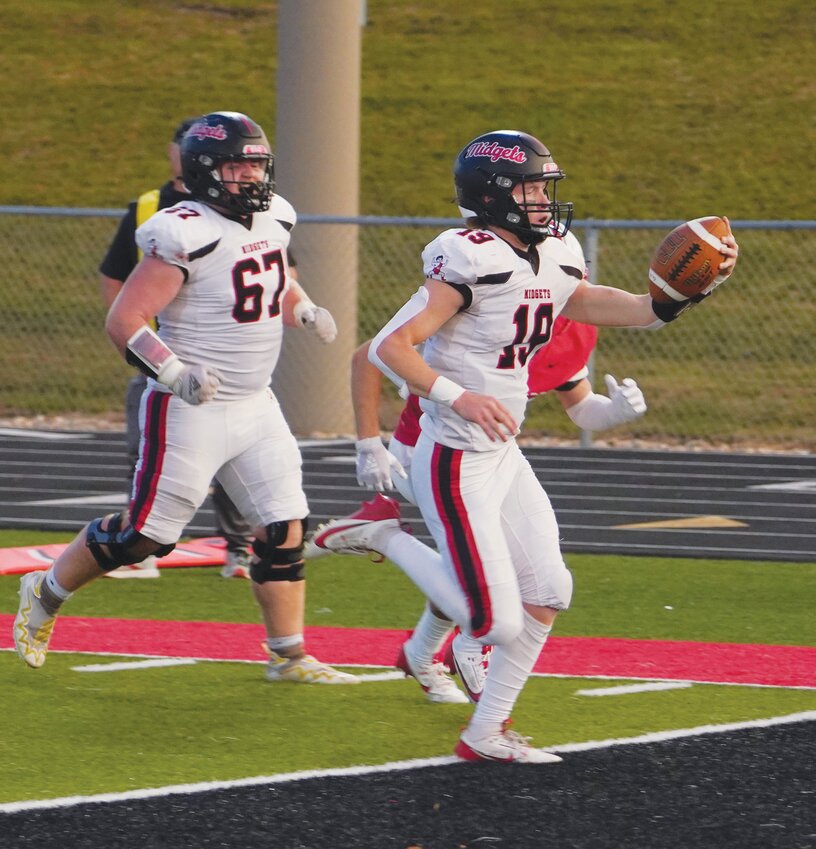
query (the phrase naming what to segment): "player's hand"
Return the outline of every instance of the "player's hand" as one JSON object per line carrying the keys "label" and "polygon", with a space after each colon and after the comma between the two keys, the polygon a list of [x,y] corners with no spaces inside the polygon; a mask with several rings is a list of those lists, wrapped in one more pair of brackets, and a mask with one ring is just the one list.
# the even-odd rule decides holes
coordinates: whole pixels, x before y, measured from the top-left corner
{"label": "player's hand", "polygon": [[721,240],[726,249],[722,253],[725,258],[718,268],[718,273],[711,284],[704,290],[703,294],[707,296],[713,292],[715,288],[727,280],[733,271],[737,262],[739,253],[739,247],[731,231],[729,219],[726,217],[722,218],[728,226],[728,233]]}
{"label": "player's hand", "polygon": [[221,374],[215,369],[195,364],[193,365],[184,365],[176,378],[170,386],[171,391],[187,403],[193,405],[197,405],[210,401],[214,398],[223,379]]}
{"label": "player's hand", "polygon": [[607,387],[607,393],[612,403],[612,412],[617,424],[631,421],[643,415],[646,411],[647,407],[643,393],[634,379],[624,378],[620,385],[611,374],[606,374],[604,379]]}
{"label": "player's hand", "polygon": [[315,333],[322,343],[327,344],[333,342],[337,335],[337,326],[330,312],[325,308],[312,305],[302,309],[299,316],[302,324],[306,329]]}
{"label": "player's hand", "polygon": [[391,490],[395,487],[391,476],[395,474],[407,480],[407,474],[398,459],[388,451],[379,437],[370,437],[359,440],[355,443],[357,453],[356,462],[357,482],[362,487],[379,491]]}
{"label": "player's hand", "polygon": [[491,441],[495,442],[497,438],[502,441],[506,441],[518,433],[518,425],[507,408],[493,397],[469,391],[465,391],[452,405],[452,409],[465,419],[479,425]]}

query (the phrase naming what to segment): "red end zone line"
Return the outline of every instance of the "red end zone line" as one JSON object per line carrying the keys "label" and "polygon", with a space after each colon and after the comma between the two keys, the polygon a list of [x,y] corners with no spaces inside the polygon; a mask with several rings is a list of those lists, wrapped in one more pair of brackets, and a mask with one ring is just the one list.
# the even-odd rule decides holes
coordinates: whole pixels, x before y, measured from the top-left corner
{"label": "red end zone line", "polygon": [[[537,673],[570,676],[602,676],[638,679],[663,679],[718,683],[795,687],[816,687],[816,647],[811,647],[576,637],[552,637],[533,670]],[[259,645],[265,635],[261,625],[228,623],[65,617],[58,619],[51,646],[56,651],[255,661],[264,659]],[[324,661],[339,665],[393,666],[407,632],[400,630],[310,627],[306,629],[307,649]],[[0,615],[0,648],[12,648],[12,615]]]}

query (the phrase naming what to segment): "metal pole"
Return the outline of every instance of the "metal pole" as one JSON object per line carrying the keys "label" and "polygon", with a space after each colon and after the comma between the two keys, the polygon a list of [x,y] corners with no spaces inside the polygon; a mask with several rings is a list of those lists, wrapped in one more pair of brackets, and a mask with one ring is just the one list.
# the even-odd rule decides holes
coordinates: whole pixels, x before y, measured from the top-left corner
{"label": "metal pole", "polygon": [[[361,0],[280,0],[278,7],[278,49],[276,143],[276,177],[279,193],[291,202],[299,214],[343,216],[358,216],[360,123]],[[303,224],[294,229],[292,247],[297,261],[299,280],[314,302],[331,310],[339,329],[337,341],[326,346],[302,331],[288,331],[280,364],[275,375],[274,388],[293,432],[298,434],[354,432],[349,387],[349,363],[356,344],[358,226],[354,224]]]}
{"label": "metal pole", "polygon": [[[593,225],[592,220],[588,219],[586,228],[585,247],[585,257],[588,264],[590,280],[595,283],[599,281],[598,258],[598,230]],[[593,441],[592,432],[581,428],[580,435],[580,445],[583,449],[592,447]],[[589,373],[588,377],[590,382],[594,387],[595,367],[595,353],[593,348],[587,364]]]}

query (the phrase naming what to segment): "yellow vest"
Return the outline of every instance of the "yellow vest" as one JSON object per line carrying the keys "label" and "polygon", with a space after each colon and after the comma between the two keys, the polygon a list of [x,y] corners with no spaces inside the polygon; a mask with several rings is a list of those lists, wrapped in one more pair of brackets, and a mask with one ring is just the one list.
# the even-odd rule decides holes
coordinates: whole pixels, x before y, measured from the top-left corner
{"label": "yellow vest", "polygon": [[[137,228],[151,217],[158,209],[160,194],[160,189],[154,189],[144,193],[137,198],[136,209],[136,226]],[[139,262],[143,256],[143,252],[137,248],[137,253]]]}

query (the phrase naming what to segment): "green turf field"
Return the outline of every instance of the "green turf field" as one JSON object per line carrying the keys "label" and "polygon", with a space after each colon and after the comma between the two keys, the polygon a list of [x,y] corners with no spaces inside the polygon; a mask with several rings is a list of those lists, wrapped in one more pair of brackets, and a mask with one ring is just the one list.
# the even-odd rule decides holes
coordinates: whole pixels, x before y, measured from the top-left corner
{"label": "green turf field", "polygon": [[[100,673],[74,672],[75,665],[113,662],[116,658],[56,653],[41,670],[28,670],[11,651],[0,654],[0,690],[6,722],[0,738],[0,802],[112,791],[444,755],[448,755],[470,711],[469,705],[429,705],[414,682],[401,679],[334,689],[265,683],[260,663],[200,662],[194,665]],[[560,636],[594,636],[799,645],[816,645],[816,630],[808,600],[814,597],[816,565],[568,555],[577,584],[572,610],[562,615],[555,632]],[[815,690],[699,685],[684,689],[600,698],[575,695],[578,689],[624,683],[572,678],[535,678],[529,683],[514,714],[514,725],[541,745],[554,745],[783,715],[816,708]],[[221,580],[217,568],[165,570],[160,581],[97,581],[66,604],[63,615],[238,622],[259,621],[247,582]],[[327,557],[310,567],[306,624],[409,629],[420,609],[420,596],[396,568],[356,557]],[[16,611],[17,576],[0,577],[0,614]],[[49,746],[31,747],[31,728],[48,728]],[[11,532],[3,532],[0,543],[8,545]],[[32,543],[30,531],[20,543]]]}

